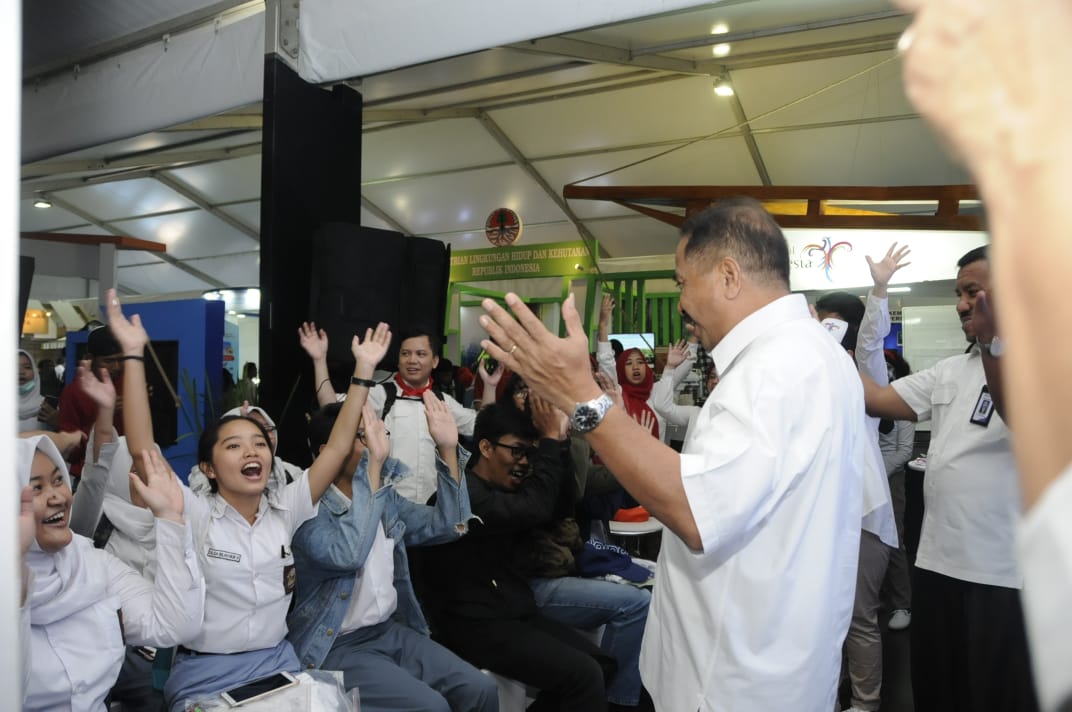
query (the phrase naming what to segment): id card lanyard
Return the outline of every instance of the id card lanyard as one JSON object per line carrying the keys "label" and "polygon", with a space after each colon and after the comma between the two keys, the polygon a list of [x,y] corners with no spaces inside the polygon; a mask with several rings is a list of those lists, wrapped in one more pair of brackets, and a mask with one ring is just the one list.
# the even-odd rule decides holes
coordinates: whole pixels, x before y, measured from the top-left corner
{"label": "id card lanyard", "polygon": [[974,407],[970,421],[972,424],[987,428],[994,413],[994,403],[988,387],[985,383],[982,387],[979,397]]}

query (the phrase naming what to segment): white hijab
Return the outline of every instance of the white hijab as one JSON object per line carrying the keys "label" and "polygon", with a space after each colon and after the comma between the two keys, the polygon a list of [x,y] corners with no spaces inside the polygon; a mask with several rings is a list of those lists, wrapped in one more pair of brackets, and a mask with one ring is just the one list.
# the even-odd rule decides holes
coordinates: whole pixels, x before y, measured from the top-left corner
{"label": "white hijab", "polygon": [[[104,570],[88,565],[85,552],[93,548],[92,541],[72,533],[72,542],[56,553],[44,553],[35,539],[26,555],[26,564],[34,574],[32,588],[28,597],[32,625],[48,625],[68,617],[93,605],[106,596],[108,582]],[[20,490],[29,483],[34,455],[38,451],[44,452],[59,469],[66,484],[70,487],[70,479],[66,465],[55,444],[46,436],[16,439],[18,481]]]}
{"label": "white hijab", "polygon": [[[18,398],[18,415],[20,423],[20,431],[38,429],[37,421],[38,415],[44,399],[40,390],[40,375],[31,355],[27,351],[18,350],[18,358],[25,356],[29,361],[34,374],[33,389],[24,394],[19,391]],[[30,427],[24,427],[28,422]]]}

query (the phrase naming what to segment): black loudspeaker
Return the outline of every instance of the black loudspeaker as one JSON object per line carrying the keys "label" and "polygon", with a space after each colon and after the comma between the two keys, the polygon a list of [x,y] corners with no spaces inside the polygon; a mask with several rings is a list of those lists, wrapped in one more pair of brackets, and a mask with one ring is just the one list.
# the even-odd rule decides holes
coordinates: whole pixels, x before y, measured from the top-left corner
{"label": "black loudspeaker", "polygon": [[35,267],[35,258],[27,256],[20,256],[20,271],[19,292],[18,311],[16,319],[16,327],[18,331],[16,339],[20,336],[28,303]]}
{"label": "black loudspeaker", "polygon": [[[442,337],[444,330],[450,255],[450,248],[438,240],[405,236],[397,232],[341,223],[329,223],[315,233],[313,275],[310,286],[310,312],[317,325],[325,330],[329,338],[329,364],[352,366],[351,341],[353,334],[364,336],[366,328],[374,327],[379,321],[387,322],[395,335],[408,328],[420,327]],[[381,365],[385,370],[393,370],[397,361],[399,339],[395,338]]]}

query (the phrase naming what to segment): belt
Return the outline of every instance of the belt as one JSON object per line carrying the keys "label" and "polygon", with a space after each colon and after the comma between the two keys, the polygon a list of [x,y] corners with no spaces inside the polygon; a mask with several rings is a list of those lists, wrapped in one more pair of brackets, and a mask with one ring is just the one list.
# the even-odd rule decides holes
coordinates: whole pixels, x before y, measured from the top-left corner
{"label": "belt", "polygon": [[214,653],[207,653],[200,651],[190,649],[182,645],[176,646],[176,652],[180,654],[196,656],[201,655],[210,655]]}

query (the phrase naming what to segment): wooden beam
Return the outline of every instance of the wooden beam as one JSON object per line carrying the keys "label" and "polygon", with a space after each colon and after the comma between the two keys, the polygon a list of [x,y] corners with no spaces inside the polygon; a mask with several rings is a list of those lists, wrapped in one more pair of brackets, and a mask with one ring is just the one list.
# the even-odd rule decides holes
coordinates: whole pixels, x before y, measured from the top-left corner
{"label": "wooden beam", "polygon": [[142,250],[142,251],[163,253],[167,251],[166,243],[145,240],[128,236],[110,235],[96,235],[73,233],[36,232],[21,232],[20,236],[26,239],[88,245],[114,244],[118,250]]}
{"label": "wooden beam", "polygon": [[[924,229],[977,231],[984,228],[980,216],[960,214],[960,200],[978,201],[978,191],[974,185],[903,186],[594,186],[566,185],[562,195],[568,199],[604,200],[619,204],[679,228],[686,217],[666,208],[685,208],[687,216],[721,199],[747,195],[763,202],[782,227],[889,229]],[[839,201],[864,201],[879,207],[885,202],[934,202],[938,207],[933,215],[907,214],[829,205]]]}

